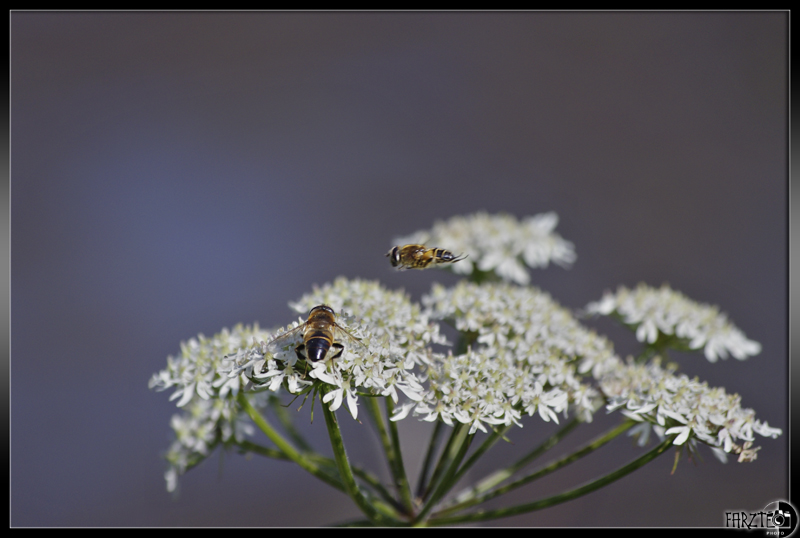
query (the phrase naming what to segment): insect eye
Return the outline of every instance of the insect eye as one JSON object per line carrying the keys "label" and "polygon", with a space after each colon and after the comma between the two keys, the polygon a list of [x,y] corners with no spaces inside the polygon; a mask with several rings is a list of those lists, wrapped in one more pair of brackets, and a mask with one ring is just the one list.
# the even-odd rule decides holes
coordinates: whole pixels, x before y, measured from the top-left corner
{"label": "insect eye", "polygon": [[396,246],[392,248],[392,250],[386,255],[390,257],[390,259],[392,266],[396,266],[398,264],[399,260],[399,256],[398,247]]}

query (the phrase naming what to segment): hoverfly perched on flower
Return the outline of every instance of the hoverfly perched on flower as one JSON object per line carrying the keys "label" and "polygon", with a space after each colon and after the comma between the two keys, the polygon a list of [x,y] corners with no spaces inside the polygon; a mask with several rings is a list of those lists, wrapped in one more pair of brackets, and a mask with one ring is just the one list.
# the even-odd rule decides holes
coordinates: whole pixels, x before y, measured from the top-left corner
{"label": "hoverfly perched on flower", "polygon": [[432,265],[437,265],[447,263],[453,263],[466,258],[466,254],[457,256],[447,250],[440,248],[429,248],[424,245],[416,244],[409,244],[401,247],[395,246],[385,255],[390,258],[391,265],[399,270],[412,269],[424,269]]}
{"label": "hoverfly perched on flower", "polygon": [[[332,360],[340,357],[344,350],[344,345],[337,341],[336,336],[343,334],[353,343],[366,349],[366,346],[336,322],[335,311],[327,305],[319,305],[311,309],[307,321],[297,327],[278,336],[266,345],[275,350],[300,332],[303,341],[293,349],[300,360],[307,359],[313,362],[323,361],[332,347],[337,352],[330,358]],[[264,374],[267,370],[267,364],[265,363],[261,371]]]}

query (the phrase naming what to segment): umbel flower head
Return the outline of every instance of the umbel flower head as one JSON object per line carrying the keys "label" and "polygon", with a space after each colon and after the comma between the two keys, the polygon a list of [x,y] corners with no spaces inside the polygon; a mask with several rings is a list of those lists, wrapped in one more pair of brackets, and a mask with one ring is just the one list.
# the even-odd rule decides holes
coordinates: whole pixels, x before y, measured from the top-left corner
{"label": "umbel flower head", "polygon": [[470,433],[487,430],[484,425],[520,425],[520,416],[537,414],[544,420],[558,422],[558,414],[565,414],[570,403],[588,421],[599,404],[598,393],[581,379],[579,368],[600,370],[615,355],[609,342],[581,326],[566,309],[559,306],[546,294],[537,289],[497,283],[474,284],[462,282],[450,290],[438,285],[422,300],[431,318],[446,320],[473,343],[466,351],[457,355],[437,356],[423,366],[429,384],[420,401],[407,404],[399,409],[395,419],[404,417],[411,411],[429,421],[440,419],[450,425],[455,421],[470,425]]}
{"label": "umbel flower head", "polygon": [[751,448],[755,433],[767,437],[776,438],[782,431],[756,419],[754,411],[740,407],[740,396],[736,394],[727,394],[724,388],[713,388],[695,378],[691,379],[684,375],[675,375],[674,370],[662,368],[657,358],[646,365],[636,364],[631,361],[608,370],[600,381],[600,387],[609,402],[608,411],[622,409],[623,414],[635,420],[654,426],[662,435],[677,435],[673,444],[682,445],[688,442],[700,441],[721,452],[739,454],[739,462],[755,460],[758,447]]}
{"label": "umbel flower head", "polygon": [[[176,388],[169,400],[178,400],[177,405],[185,413],[172,415],[171,424],[177,438],[167,451],[166,458],[169,465],[165,475],[168,490],[173,491],[177,488],[177,477],[205,459],[217,445],[242,441],[246,435],[251,435],[254,430],[250,421],[236,404],[235,397],[242,388],[245,380],[239,377],[230,378],[219,374],[218,370],[222,365],[225,356],[268,336],[268,332],[260,330],[257,325],[251,326],[238,325],[231,330],[226,329],[210,338],[201,335],[181,344],[181,354],[175,357],[167,357],[167,368],[153,375],[148,386],[159,391]],[[264,405],[265,397],[258,395],[255,403]]]}
{"label": "umbel flower head", "polygon": [[201,334],[197,337],[181,343],[181,354],[175,357],[171,356],[167,358],[167,368],[153,375],[148,384],[150,388],[160,391],[176,388],[169,400],[178,399],[177,406],[184,407],[192,400],[198,398],[205,400],[216,397],[226,397],[231,393],[234,397],[241,388],[240,378],[221,377],[218,372],[226,355],[251,346],[256,342],[269,337],[270,333],[259,328],[257,324],[248,327],[239,324],[231,330],[225,329],[209,339]]}
{"label": "umbel flower head", "polygon": [[760,353],[761,347],[759,343],[746,338],[743,332],[733,325],[716,306],[698,303],[665,285],[658,289],[641,284],[633,291],[621,286],[616,293],[607,292],[601,300],[587,305],[586,310],[589,314],[614,315],[625,324],[635,329],[639,342],[656,343],[660,335],[678,338],[670,347],[693,350],[702,348],[707,359],[713,363],[719,358],[727,358],[728,353],[741,360]]}
{"label": "umbel flower head", "polygon": [[513,215],[502,213],[493,216],[485,212],[480,212],[467,216],[456,216],[446,221],[437,221],[431,230],[423,230],[395,239],[397,245],[423,243],[430,247],[446,248],[456,254],[467,254],[467,258],[457,263],[446,265],[456,273],[470,275],[477,272],[494,274],[504,280],[526,285],[531,280],[525,265],[531,268],[546,267],[551,262],[566,267],[571,265],[576,259],[573,243],[563,239],[553,231],[559,221],[556,213],[550,212],[517,220]]}

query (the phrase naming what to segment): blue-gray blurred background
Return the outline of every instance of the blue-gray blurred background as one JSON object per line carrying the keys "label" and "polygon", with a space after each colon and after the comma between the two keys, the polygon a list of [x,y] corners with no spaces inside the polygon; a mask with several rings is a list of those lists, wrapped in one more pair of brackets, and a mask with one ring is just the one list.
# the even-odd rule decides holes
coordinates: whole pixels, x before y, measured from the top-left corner
{"label": "blue-gray blurred background", "polygon": [[[787,205],[787,13],[51,13],[11,12],[11,36],[11,525],[16,526],[310,526],[336,523],[359,515],[346,497],[289,463],[218,453],[184,477],[176,501],[165,490],[161,455],[171,441],[169,393],[150,392],[146,383],[187,338],[244,322],[282,326],[296,317],[286,304],[339,275],[376,279],[417,299],[436,281],[453,284],[457,277],[441,271],[393,273],[384,255],[393,237],[429,227],[438,219],[484,210],[524,216],[555,210],[561,219],[556,231],[576,245],[578,260],[570,271],[555,267],[534,272],[532,281],[568,308],[579,308],[619,285],[668,284],[700,302],[718,304],[747,335],[764,345],[759,357],[708,363],[702,355],[678,355],[684,372],[742,395],[742,403],[785,434],[777,440],[763,439],[757,462],[720,464],[706,449],[698,465],[683,460],[672,476],[672,452],[611,486],[571,503],[490,524],[515,526],[723,526],[725,510],[755,511],[788,494]],[[618,439],[593,456],[512,495],[516,503],[566,490],[615,468],[641,452],[626,439]],[[476,468],[473,479],[523,453],[554,428],[531,417]],[[343,416],[346,443],[354,461],[384,473],[372,430]],[[409,417],[400,424],[409,467],[415,476],[430,426]],[[595,320],[590,324],[612,337],[621,355],[637,350],[632,333]],[[619,420],[601,413],[594,423],[568,438],[567,448],[589,440]],[[311,425],[305,407],[298,421],[322,452],[329,450],[321,416]]]}

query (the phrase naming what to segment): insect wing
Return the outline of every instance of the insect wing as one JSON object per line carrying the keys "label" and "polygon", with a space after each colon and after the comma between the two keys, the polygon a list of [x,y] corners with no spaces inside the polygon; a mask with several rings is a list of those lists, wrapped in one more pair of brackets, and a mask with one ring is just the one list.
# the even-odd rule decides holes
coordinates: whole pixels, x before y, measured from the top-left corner
{"label": "insect wing", "polygon": [[336,341],[341,343],[342,337],[344,335],[346,341],[354,345],[363,351],[367,351],[367,346],[343,327],[337,323],[334,324],[336,331]]}
{"label": "insect wing", "polygon": [[302,341],[303,329],[306,327],[307,323],[303,323],[298,326],[283,333],[267,343],[267,349],[276,359],[278,355],[285,352],[290,352],[294,354],[293,348]]}
{"label": "insect wing", "polygon": [[454,256],[454,258],[450,260],[447,260],[448,263],[454,263],[458,261],[460,261],[468,257],[468,255],[463,253],[456,256]]}

